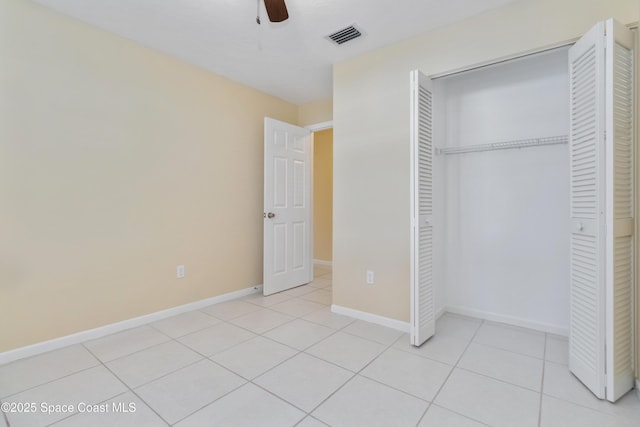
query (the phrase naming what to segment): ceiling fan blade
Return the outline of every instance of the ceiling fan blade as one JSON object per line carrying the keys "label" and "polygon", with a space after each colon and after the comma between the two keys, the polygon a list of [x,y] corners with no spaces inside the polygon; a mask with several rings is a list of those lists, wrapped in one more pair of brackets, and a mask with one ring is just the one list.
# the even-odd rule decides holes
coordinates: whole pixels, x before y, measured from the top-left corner
{"label": "ceiling fan blade", "polygon": [[280,22],[284,21],[289,18],[288,12],[286,7],[285,0],[264,0],[265,7],[269,18],[271,22]]}

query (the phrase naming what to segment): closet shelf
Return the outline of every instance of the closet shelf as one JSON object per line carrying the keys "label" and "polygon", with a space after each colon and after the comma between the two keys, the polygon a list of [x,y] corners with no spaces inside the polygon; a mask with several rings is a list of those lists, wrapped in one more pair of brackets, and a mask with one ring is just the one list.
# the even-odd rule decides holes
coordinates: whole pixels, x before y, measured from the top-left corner
{"label": "closet shelf", "polygon": [[444,148],[437,148],[435,153],[448,155],[453,154],[459,154],[477,152],[521,148],[539,146],[552,145],[567,144],[569,138],[566,134],[560,136],[537,138],[509,141],[469,146]]}

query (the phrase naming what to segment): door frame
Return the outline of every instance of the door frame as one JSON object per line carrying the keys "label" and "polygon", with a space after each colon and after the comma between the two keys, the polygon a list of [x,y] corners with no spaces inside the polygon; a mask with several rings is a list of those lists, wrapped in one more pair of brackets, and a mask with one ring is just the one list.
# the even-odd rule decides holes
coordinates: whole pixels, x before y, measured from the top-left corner
{"label": "door frame", "polygon": [[[333,120],[322,122],[305,126],[303,127],[311,132],[311,163],[314,167],[315,157],[314,153],[315,149],[315,132],[331,129],[333,129]],[[313,250],[314,240],[313,231],[315,222],[313,212],[315,204],[315,197],[313,181],[312,180],[311,193],[311,210],[312,208],[311,217],[311,226],[312,230],[311,237],[311,246],[312,244],[311,253],[313,254],[312,258],[312,262],[315,266],[316,261],[315,257],[315,251]],[[312,172],[312,176],[315,171],[315,166]],[[333,258],[331,261],[331,267],[333,264]],[[333,231],[332,233],[332,243],[333,241]],[[332,200],[333,198],[333,189],[332,191]]]}
{"label": "door frame", "polygon": [[306,126],[304,126],[304,128],[309,130],[312,132],[320,131],[334,128],[333,124],[333,120],[329,121],[323,122]]}

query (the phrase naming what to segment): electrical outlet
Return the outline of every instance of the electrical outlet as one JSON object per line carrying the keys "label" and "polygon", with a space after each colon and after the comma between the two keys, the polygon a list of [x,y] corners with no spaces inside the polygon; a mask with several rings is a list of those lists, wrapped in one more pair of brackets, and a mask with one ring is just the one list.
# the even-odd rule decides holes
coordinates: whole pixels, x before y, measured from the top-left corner
{"label": "electrical outlet", "polygon": [[374,284],[375,280],[374,273],[372,270],[367,270],[366,273],[366,283],[369,284]]}
{"label": "electrical outlet", "polygon": [[183,265],[178,265],[176,269],[176,276],[179,280],[180,279],[185,277],[185,266]]}

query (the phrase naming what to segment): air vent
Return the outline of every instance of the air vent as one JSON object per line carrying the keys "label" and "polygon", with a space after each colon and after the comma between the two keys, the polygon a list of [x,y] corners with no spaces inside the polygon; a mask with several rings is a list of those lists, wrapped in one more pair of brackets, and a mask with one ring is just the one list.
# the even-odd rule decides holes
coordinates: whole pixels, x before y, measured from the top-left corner
{"label": "air vent", "polygon": [[339,45],[343,44],[358,37],[362,36],[362,32],[354,26],[352,25],[331,34],[326,37],[331,40],[335,43]]}

